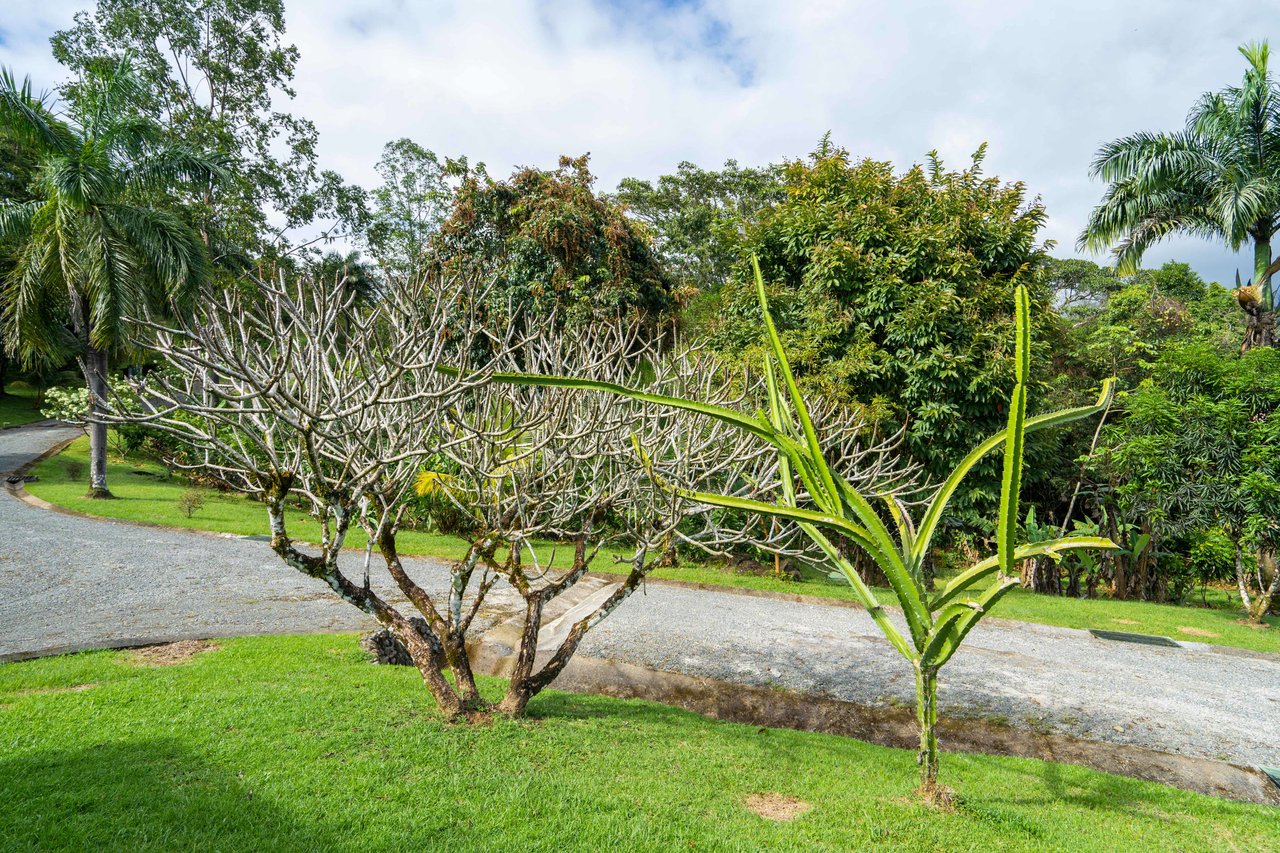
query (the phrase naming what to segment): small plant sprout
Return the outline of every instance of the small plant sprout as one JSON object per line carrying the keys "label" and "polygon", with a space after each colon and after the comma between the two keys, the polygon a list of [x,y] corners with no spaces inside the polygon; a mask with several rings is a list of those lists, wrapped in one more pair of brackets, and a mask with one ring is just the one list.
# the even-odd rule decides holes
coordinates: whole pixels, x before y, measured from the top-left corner
{"label": "small plant sprout", "polygon": [[198,511],[203,508],[205,502],[204,497],[200,491],[193,489],[186,489],[177,497],[177,505],[181,512],[189,519]]}
{"label": "small plant sprout", "polygon": [[[795,523],[848,581],[882,633],[915,670],[921,795],[930,802],[946,802],[949,793],[938,785],[937,696],[939,671],[954,655],[966,636],[1003,595],[1018,584],[1016,563],[1034,557],[1058,559],[1070,549],[1116,549],[1109,539],[1096,536],[1069,536],[1018,546],[1016,540],[1025,433],[1061,425],[1102,412],[1112,397],[1114,383],[1107,381],[1094,405],[1026,417],[1029,362],[1029,300],[1024,286],[1016,288],[1016,381],[1008,407],[1008,427],[977,444],[936,490],[917,520],[896,490],[867,490],[854,472],[841,473],[829,463],[813,419],[799,390],[769,310],[762,274],[756,263],[755,282],[772,356],[764,367],[770,410],[753,415],[691,399],[661,396],[614,384],[582,379],[523,374],[494,374],[493,381],[564,386],[605,391],[658,406],[694,412],[732,425],[771,444],[778,451],[782,474],[776,503],[692,490],[666,483],[667,489],[686,499]],[[934,592],[922,570],[950,499],[982,458],[999,447],[1005,447],[996,554],[979,561]],[[901,605],[906,631],[890,615],[831,537],[835,533],[862,548],[884,573]],[[648,450],[633,436],[637,451],[645,458]]]}

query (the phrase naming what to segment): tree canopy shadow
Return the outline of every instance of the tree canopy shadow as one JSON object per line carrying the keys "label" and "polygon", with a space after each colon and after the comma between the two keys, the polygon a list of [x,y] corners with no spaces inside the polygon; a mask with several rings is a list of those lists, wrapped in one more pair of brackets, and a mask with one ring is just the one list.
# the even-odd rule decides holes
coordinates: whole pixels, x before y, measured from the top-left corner
{"label": "tree canopy shadow", "polygon": [[233,849],[309,850],[341,848],[341,841],[319,825],[259,796],[238,776],[205,762],[171,738],[107,743],[85,748],[45,751],[0,759],[0,817],[5,849]]}

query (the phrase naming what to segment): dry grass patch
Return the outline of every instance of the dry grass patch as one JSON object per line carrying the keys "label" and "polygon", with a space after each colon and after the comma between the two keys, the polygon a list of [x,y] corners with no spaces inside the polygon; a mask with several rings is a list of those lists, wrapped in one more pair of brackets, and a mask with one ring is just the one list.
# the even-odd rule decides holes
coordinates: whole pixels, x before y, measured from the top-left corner
{"label": "dry grass patch", "polygon": [[743,805],[749,810],[764,819],[779,822],[788,822],[799,817],[812,809],[812,805],[806,801],[774,792],[753,793],[744,798]]}
{"label": "dry grass patch", "polygon": [[1220,634],[1210,631],[1194,627],[1178,626],[1177,630],[1181,633],[1191,636],[1211,638],[1217,638],[1221,636]]}
{"label": "dry grass patch", "polygon": [[216,651],[219,647],[210,640],[185,640],[176,642],[146,646],[131,650],[130,657],[132,664],[143,666],[165,666],[181,664],[206,651]]}
{"label": "dry grass patch", "polygon": [[61,687],[53,687],[31,688],[16,691],[16,695],[41,695],[80,692],[88,690],[97,687],[97,683],[85,683]]}

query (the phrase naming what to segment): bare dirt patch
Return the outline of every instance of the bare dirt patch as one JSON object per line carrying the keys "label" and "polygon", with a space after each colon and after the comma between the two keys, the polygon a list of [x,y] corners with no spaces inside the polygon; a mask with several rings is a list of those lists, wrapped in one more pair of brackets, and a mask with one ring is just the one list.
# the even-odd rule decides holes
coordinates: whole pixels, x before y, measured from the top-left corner
{"label": "bare dirt patch", "polygon": [[181,664],[206,651],[216,651],[219,647],[213,642],[206,640],[186,640],[177,642],[142,647],[132,650],[130,654],[131,661],[136,665],[145,666],[165,666]]}
{"label": "bare dirt patch", "polygon": [[795,819],[811,810],[812,805],[806,801],[774,792],[753,793],[743,798],[743,804],[746,808],[762,818],[778,822],[787,822]]}
{"label": "bare dirt patch", "polygon": [[1219,638],[1221,635],[1217,633],[1203,629],[1191,627],[1180,626],[1176,628],[1178,632],[1192,636],[1212,638]]}

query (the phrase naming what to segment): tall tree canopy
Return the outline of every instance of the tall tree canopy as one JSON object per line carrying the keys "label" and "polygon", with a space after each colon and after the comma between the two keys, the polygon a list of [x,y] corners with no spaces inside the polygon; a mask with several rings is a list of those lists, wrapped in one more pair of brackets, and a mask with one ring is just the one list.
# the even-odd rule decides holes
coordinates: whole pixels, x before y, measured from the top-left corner
{"label": "tall tree canopy", "polygon": [[439,230],[449,212],[453,194],[450,175],[466,175],[468,167],[465,157],[455,161],[447,158],[442,162],[435,153],[407,138],[401,138],[386,144],[375,168],[383,182],[371,193],[374,208],[365,239],[371,253],[389,275],[411,278],[421,273],[428,263],[428,249],[431,239]]}
{"label": "tall tree canopy", "polygon": [[662,176],[655,182],[633,178],[623,179],[615,196],[631,214],[643,222],[654,232],[657,249],[668,266],[681,281],[703,292],[713,292],[725,283],[740,260],[740,250],[748,225],[756,220],[766,207],[785,198],[781,167],[772,165],[761,168],[742,168],[733,160],[728,160],[721,171],[704,170],[689,162],[680,163],[675,174]]}
{"label": "tall tree canopy", "polygon": [[[312,122],[281,110],[279,101],[295,96],[291,84],[298,58],[298,48],[285,42],[283,0],[98,0],[95,10],[76,13],[73,25],[52,38],[54,57],[80,77],[63,87],[63,97],[72,107],[93,96],[81,81],[91,70],[112,64],[127,54],[144,84],[137,110],[189,145],[226,154],[229,179],[214,185],[193,186],[179,197],[185,218],[198,225],[218,259],[228,260],[243,252],[266,256],[288,250],[287,243],[312,242],[362,225],[366,214],[362,190],[345,184],[337,173],[319,171],[316,161],[317,132]],[[314,224],[319,233],[296,234],[297,229]]]}
{"label": "tall tree canopy", "polygon": [[[804,384],[863,409],[872,421],[905,426],[905,450],[935,478],[943,478],[973,444],[1001,428],[1006,414],[1002,408],[1013,383],[1013,299],[1019,281],[1032,285],[1031,300],[1042,308],[1049,293],[1034,273],[1046,258],[1036,236],[1045,218],[1042,205],[1027,200],[1023,186],[981,175],[982,149],[965,171],[949,171],[933,156],[928,167],[914,166],[899,177],[888,162],[856,160],[826,140],[810,157],[785,166],[786,200],[765,212],[747,237],[746,252],[758,256],[784,343]],[[749,264],[742,264],[726,289],[710,331],[719,348],[753,357],[761,345],[761,317],[750,286]],[[977,485],[958,501],[962,513],[976,504],[985,510],[997,499],[998,461],[987,461]],[[1052,326],[1048,311],[1037,310],[1037,340],[1045,341]],[[1034,360],[1042,374],[1042,347]]]}
{"label": "tall tree canopy", "polygon": [[1094,209],[1079,244],[1094,250],[1113,249],[1120,272],[1133,272],[1147,248],[1171,235],[1182,234],[1221,240],[1235,250],[1252,243],[1255,257],[1253,287],[1239,289],[1240,304],[1251,317],[1245,347],[1275,343],[1274,318],[1275,300],[1271,281],[1279,265],[1273,263],[1271,242],[1280,226],[1280,85],[1269,72],[1269,46],[1264,42],[1239,48],[1248,65],[1240,85],[1203,95],[1191,110],[1183,130],[1165,133],[1141,132],[1111,142],[1099,149],[1091,173],[1109,184],[1101,203]]}
{"label": "tall tree canopy", "polygon": [[[9,202],[0,207],[0,242],[14,241],[17,260],[3,283],[6,333],[26,361],[80,359],[93,408],[108,395],[108,357],[120,339],[124,318],[151,303],[178,303],[210,278],[208,255],[198,233],[172,212],[146,204],[170,187],[215,185],[223,174],[219,161],[172,141],[133,107],[146,88],[126,60],[112,67],[92,69],[77,85],[79,94],[63,121],[32,93],[29,79],[20,86],[6,70],[0,80],[0,125],[42,153],[31,202]],[[91,424],[91,494],[106,497],[105,424]]]}
{"label": "tall tree canopy", "polygon": [[562,157],[556,171],[522,168],[505,181],[493,181],[480,167],[464,177],[449,215],[434,240],[435,261],[445,271],[482,283],[493,283],[488,297],[495,311],[504,312],[510,307],[525,317],[545,317],[554,313],[562,322],[577,323],[600,317],[631,317],[654,329],[677,304],[680,295],[653,249],[651,240],[642,225],[627,217],[621,207],[595,193],[586,155],[578,158]]}

